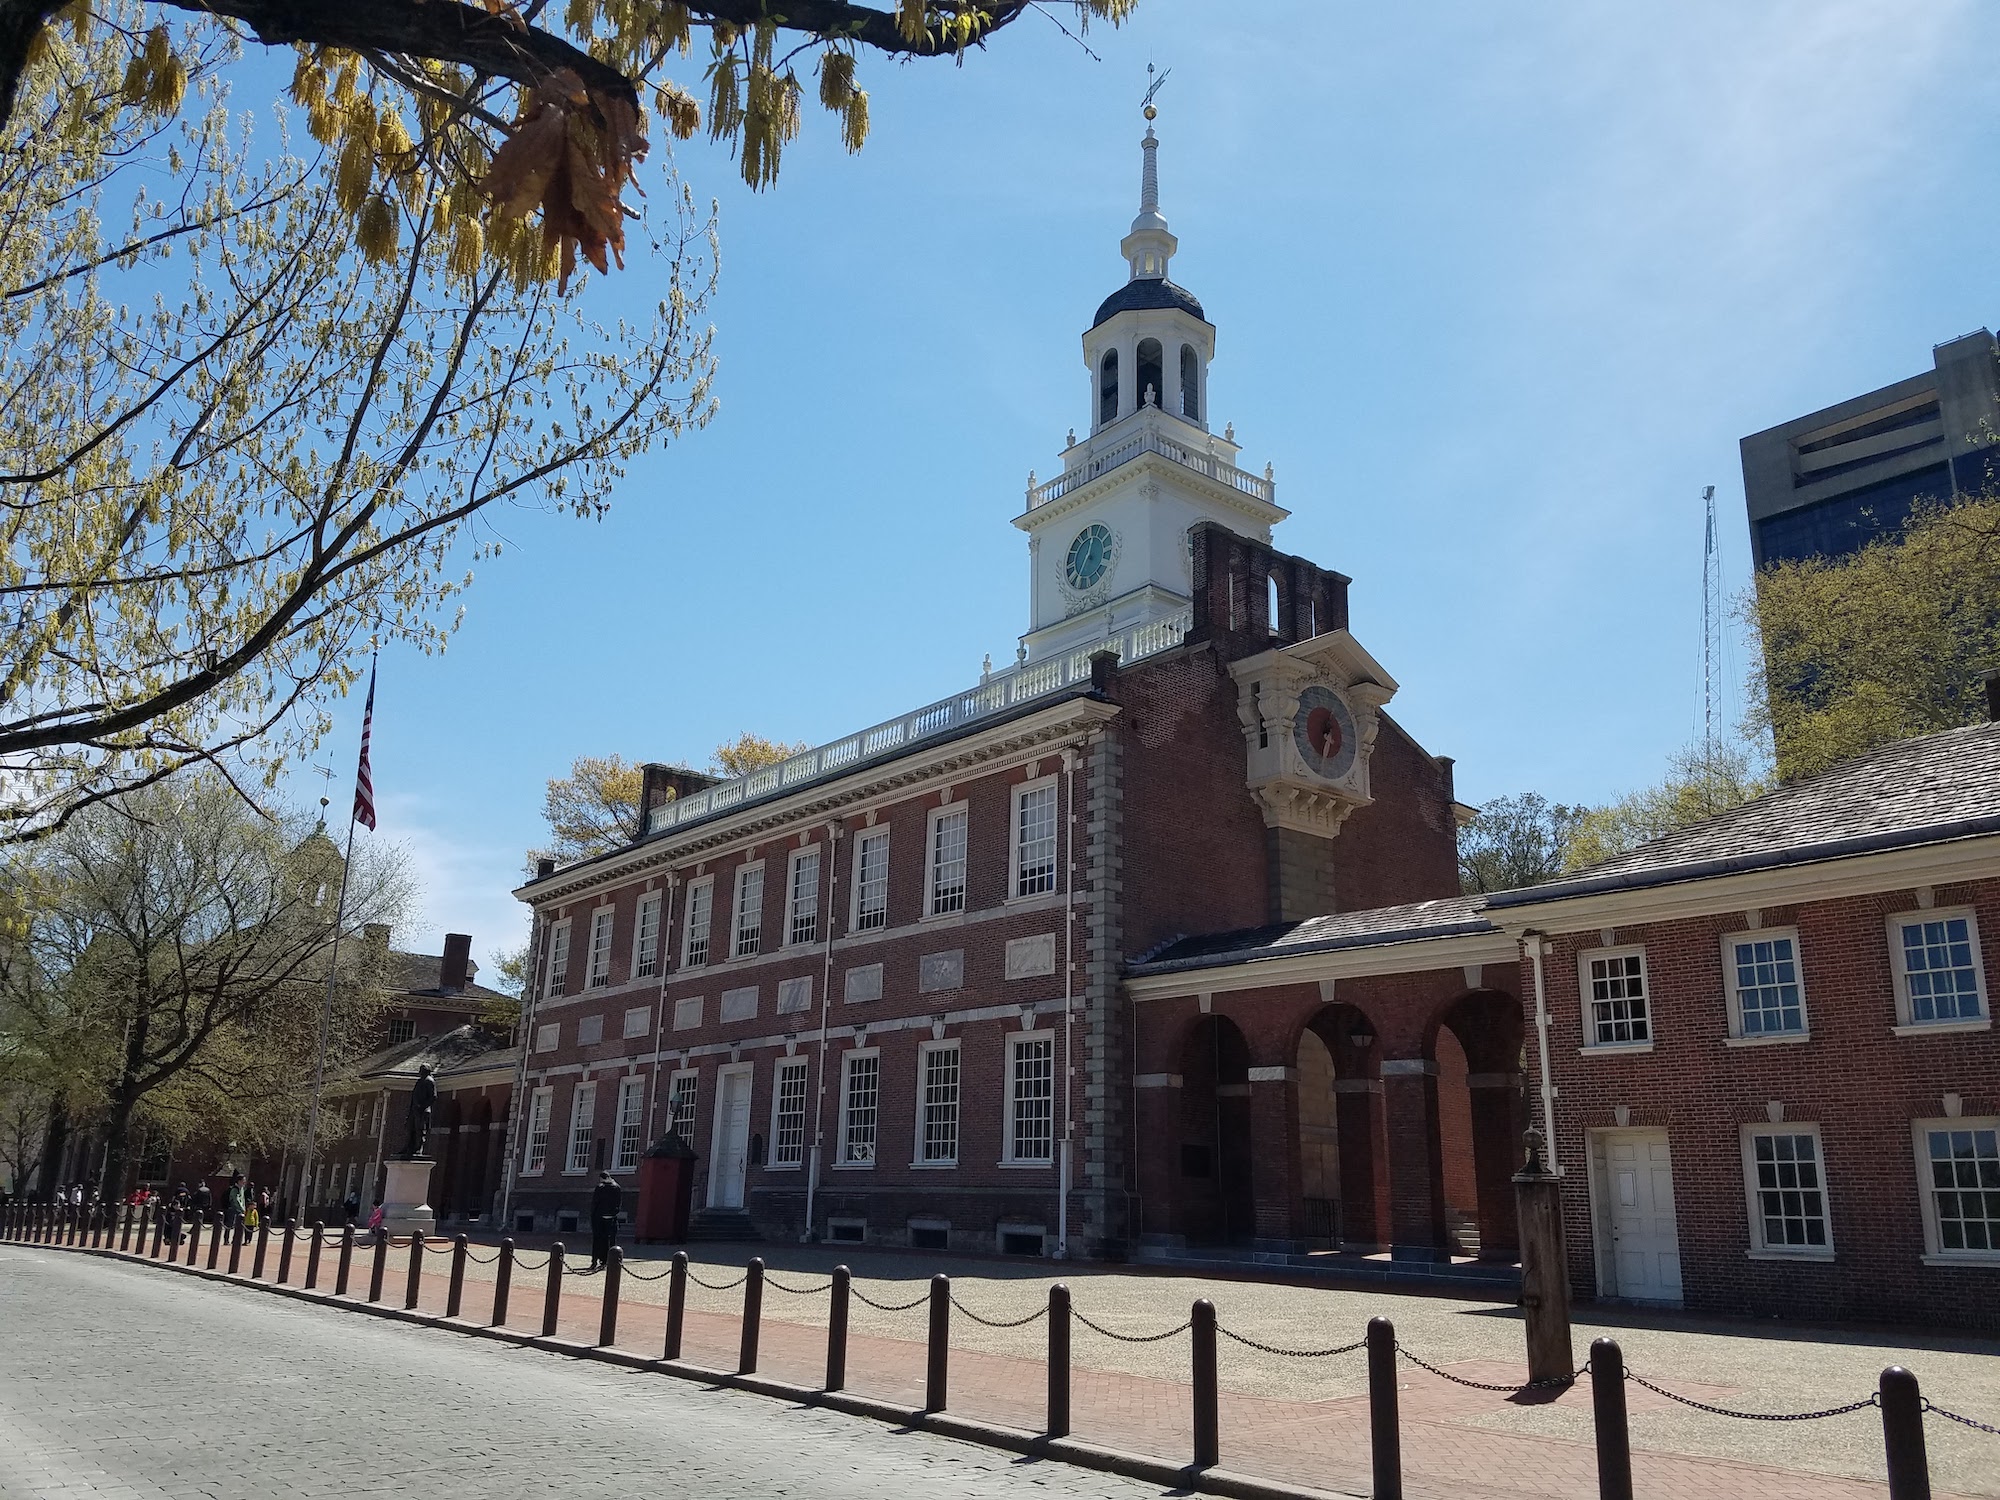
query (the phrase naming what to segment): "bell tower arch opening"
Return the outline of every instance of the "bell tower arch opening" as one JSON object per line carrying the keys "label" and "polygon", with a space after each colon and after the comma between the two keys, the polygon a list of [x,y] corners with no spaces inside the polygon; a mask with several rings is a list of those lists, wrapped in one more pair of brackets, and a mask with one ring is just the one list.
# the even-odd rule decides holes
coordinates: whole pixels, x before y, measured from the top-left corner
{"label": "bell tower arch opening", "polygon": [[1183,343],[1180,350],[1180,369],[1181,415],[1190,422],[1199,424],[1202,420],[1200,390],[1201,376],[1199,355],[1192,344]]}
{"label": "bell tower arch opening", "polygon": [[1163,406],[1164,361],[1162,345],[1158,339],[1149,337],[1140,340],[1136,349],[1136,366],[1135,395],[1142,404],[1150,409]]}
{"label": "bell tower arch opening", "polygon": [[1117,420],[1119,413],[1119,359],[1117,349],[1106,349],[1099,365],[1098,422],[1100,426],[1109,424]]}

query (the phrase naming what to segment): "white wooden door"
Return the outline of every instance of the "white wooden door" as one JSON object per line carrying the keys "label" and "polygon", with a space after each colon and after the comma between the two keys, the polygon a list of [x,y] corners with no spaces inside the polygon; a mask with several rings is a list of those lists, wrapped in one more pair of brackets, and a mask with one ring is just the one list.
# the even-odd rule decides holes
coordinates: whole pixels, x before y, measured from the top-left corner
{"label": "white wooden door", "polygon": [[747,1067],[722,1071],[717,1109],[715,1145],[710,1177],[711,1185],[710,1205],[719,1208],[741,1208],[744,1204],[750,1111],[751,1073]]}
{"label": "white wooden door", "polygon": [[1620,1131],[1604,1136],[1602,1195],[1612,1239],[1610,1261],[1616,1296],[1633,1301],[1677,1306],[1683,1297],[1669,1140],[1666,1131]]}

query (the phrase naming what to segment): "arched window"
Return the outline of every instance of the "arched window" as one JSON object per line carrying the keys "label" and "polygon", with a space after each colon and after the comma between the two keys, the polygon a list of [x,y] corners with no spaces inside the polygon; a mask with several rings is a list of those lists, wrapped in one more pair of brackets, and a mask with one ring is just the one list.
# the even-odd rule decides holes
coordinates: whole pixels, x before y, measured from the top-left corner
{"label": "arched window", "polygon": [[1116,350],[1107,350],[1103,356],[1100,367],[1099,392],[1099,425],[1107,424],[1115,420],[1118,414],[1119,390],[1118,354]]}
{"label": "arched window", "polygon": [[1193,345],[1183,344],[1180,353],[1180,374],[1182,415],[1191,422],[1200,422],[1199,361]]}
{"label": "arched window", "polygon": [[1157,405],[1163,402],[1163,350],[1158,340],[1148,338],[1140,341],[1137,347],[1137,383],[1135,393],[1140,402]]}
{"label": "arched window", "polygon": [[1269,633],[1275,636],[1281,634],[1280,619],[1280,593],[1279,584],[1276,574],[1267,575],[1267,626]]}

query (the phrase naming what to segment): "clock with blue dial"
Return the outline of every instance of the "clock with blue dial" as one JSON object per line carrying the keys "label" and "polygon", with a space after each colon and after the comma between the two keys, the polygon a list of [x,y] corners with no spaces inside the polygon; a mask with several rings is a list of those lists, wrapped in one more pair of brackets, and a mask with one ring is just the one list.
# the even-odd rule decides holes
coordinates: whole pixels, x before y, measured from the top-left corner
{"label": "clock with blue dial", "polygon": [[1070,545],[1065,562],[1065,577],[1071,589],[1081,592],[1094,588],[1104,579],[1110,568],[1115,544],[1113,533],[1103,523],[1092,523],[1079,532]]}

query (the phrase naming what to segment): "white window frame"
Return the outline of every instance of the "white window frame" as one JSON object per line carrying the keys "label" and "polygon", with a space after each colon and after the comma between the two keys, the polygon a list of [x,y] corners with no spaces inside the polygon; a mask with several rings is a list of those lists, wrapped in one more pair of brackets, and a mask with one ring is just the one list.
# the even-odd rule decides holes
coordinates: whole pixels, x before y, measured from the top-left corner
{"label": "white window frame", "polygon": [[584,987],[586,991],[608,987],[610,981],[612,948],[615,929],[615,907],[607,905],[594,910],[591,917],[590,938]]}
{"label": "white window frame", "polygon": [[534,1089],[530,1095],[522,1172],[523,1176],[539,1176],[545,1171],[552,1113],[553,1087],[545,1086]]}
{"label": "white window frame", "polygon": [[[924,1042],[919,1049],[916,1074],[913,1144],[913,1166],[926,1168],[957,1167],[963,1148],[964,1059],[959,1039]],[[949,1155],[929,1155],[929,1128],[933,1101],[930,1096],[930,1069],[932,1057],[951,1054],[957,1064],[951,1082],[950,1109],[952,1150]]]}
{"label": "white window frame", "polygon": [[[1002,1085],[1003,1101],[1002,1166],[1047,1167],[1054,1163],[1057,1148],[1058,1112],[1057,1108],[1061,1081],[1057,1067],[1054,1029],[1009,1032],[1006,1039]],[[1026,1157],[1016,1153],[1016,1123],[1019,1092],[1017,1085],[1017,1057],[1022,1048],[1031,1043],[1048,1045],[1049,1051],[1049,1155]]]}
{"label": "white window frame", "polygon": [[[1655,1038],[1653,995],[1645,946],[1640,943],[1581,950],[1577,956],[1579,992],[1583,1038],[1582,1053],[1647,1052],[1653,1050]],[[1643,1040],[1597,1041],[1597,1025],[1591,968],[1592,960],[1622,959],[1634,955],[1638,957],[1641,1000],[1645,1008],[1646,1035]]]}
{"label": "white window frame", "polygon": [[[802,1169],[806,1157],[809,1102],[808,1085],[809,1058],[802,1056],[779,1058],[774,1066],[769,1146],[767,1165],[770,1170],[785,1171]],[[794,1160],[782,1159],[785,1085],[789,1077],[797,1082],[797,1117],[799,1137]]]}
{"label": "white window frame", "polygon": [[[792,850],[787,860],[784,947],[810,946],[817,943],[821,935],[820,910],[820,891],[824,870],[823,849],[817,843]],[[806,892],[803,910],[798,882],[801,870],[809,860],[814,871],[810,892]]]}
{"label": "white window frame", "polygon": [[[764,913],[764,863],[759,860],[745,863],[737,868],[734,876],[729,934],[731,960],[754,957],[762,951],[761,937]],[[756,892],[756,919],[750,926],[745,926],[747,896],[753,884]]]}
{"label": "white window frame", "polygon": [[[969,826],[969,806],[962,801],[931,809],[927,821],[925,862],[924,913],[926,918],[958,916],[968,909],[970,855]],[[958,860],[959,878],[954,904],[941,906],[939,902],[954,899],[941,888],[940,878],[944,871],[944,862],[940,860],[939,836],[941,827],[946,821],[956,819],[962,824],[963,834]]]}
{"label": "white window frame", "polygon": [[1942,1246],[1928,1138],[1931,1131],[1992,1131],[2000,1138],[2000,1116],[1967,1116],[1955,1118],[1937,1118],[1912,1121],[1912,1138],[1917,1174],[1917,1185],[1923,1220],[1926,1252],[1922,1259],[1927,1264],[2000,1267],[2000,1243],[1988,1249],[1948,1249]]}
{"label": "white window frame", "polygon": [[550,928],[545,963],[544,993],[547,998],[554,999],[562,998],[567,992],[570,929],[571,918],[565,917],[553,923]]}
{"label": "white window frame", "polygon": [[[1061,890],[1062,814],[1059,779],[1054,775],[1023,783],[1013,788],[1010,819],[1010,851],[1007,889],[1009,900],[1032,900]],[[1050,860],[1047,887],[1033,891],[1023,891],[1021,887],[1025,866],[1023,817],[1029,797],[1045,791],[1051,794]]]}
{"label": "white window frame", "polygon": [[659,971],[660,933],[663,892],[656,890],[641,894],[636,905],[630,974],[635,979],[655,976]]}
{"label": "white window frame", "polygon": [[636,1170],[645,1147],[643,1114],[645,1077],[638,1074],[630,1074],[620,1080],[614,1117],[613,1147],[609,1169],[616,1172],[631,1172]]}
{"label": "white window frame", "polygon": [[[1992,1011],[1976,914],[1971,906],[1952,906],[1895,913],[1886,920],[1891,969],[1894,977],[1897,1035],[1924,1035],[1990,1029]],[[1978,1012],[1974,1017],[1959,1016],[1946,1020],[1918,1020],[1913,1017],[1905,958],[1903,926],[1914,923],[1952,920],[1963,917],[1967,923]]]}
{"label": "white window frame", "polygon": [[712,956],[714,876],[699,877],[689,884],[684,908],[682,960],[682,968],[706,966]]}
{"label": "white window frame", "polygon": [[[1830,1261],[1835,1258],[1827,1164],[1818,1123],[1784,1121],[1747,1124],[1740,1127],[1740,1151],[1744,1178],[1750,1259]],[[1754,1145],[1759,1137],[1802,1136],[1812,1139],[1820,1203],[1820,1216],[1825,1232],[1825,1243],[1818,1245],[1770,1244],[1766,1239]]]}
{"label": "white window frame", "polygon": [[[879,1156],[882,1118],[882,1073],[880,1048],[871,1047],[850,1049],[842,1055],[835,1160],[835,1167],[852,1170],[872,1169]],[[853,1104],[853,1077],[859,1063],[871,1061],[875,1087],[868,1155],[864,1158],[856,1158],[849,1155],[850,1110]]]}
{"label": "white window frame", "polygon": [[[567,1176],[588,1174],[591,1169],[592,1144],[594,1137],[597,1085],[595,1081],[579,1081],[572,1092],[572,1106],[563,1172]],[[580,1146],[583,1164],[577,1165]]]}
{"label": "white window frame", "polygon": [[[1801,944],[1797,927],[1785,926],[1735,932],[1723,935],[1720,948],[1730,1042],[1740,1045],[1805,1042],[1810,1039],[1810,1015],[1807,1007]],[[1746,1029],[1736,948],[1740,943],[1788,941],[1791,946],[1794,986],[1797,990],[1800,1025],[1797,1030],[1751,1032]],[[1649,1019],[1651,994],[1648,989]]]}
{"label": "white window frame", "polygon": [[[681,1132],[683,1141],[692,1148],[698,1124],[700,1070],[690,1068],[677,1070],[670,1075],[666,1097],[668,1113],[667,1129]],[[687,1128],[683,1131],[681,1127],[683,1092],[686,1096],[686,1110]]]}
{"label": "white window frame", "polygon": [[629,1040],[646,1036],[652,1029],[655,1012],[653,1006],[627,1007],[622,1018],[621,1039]]}
{"label": "white window frame", "polygon": [[[863,829],[855,835],[849,932],[884,931],[888,925],[889,879],[891,850],[890,829],[885,827]],[[864,877],[864,851],[876,845],[881,848],[880,907],[872,910],[865,906],[869,893]]]}

